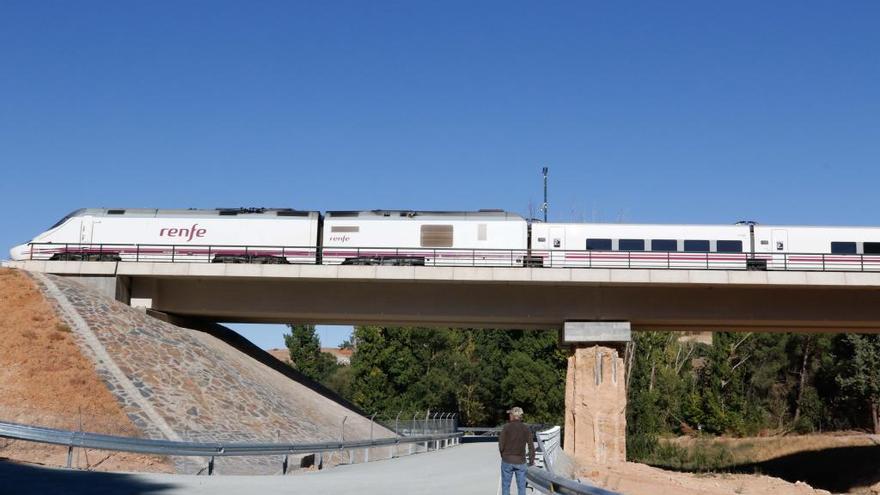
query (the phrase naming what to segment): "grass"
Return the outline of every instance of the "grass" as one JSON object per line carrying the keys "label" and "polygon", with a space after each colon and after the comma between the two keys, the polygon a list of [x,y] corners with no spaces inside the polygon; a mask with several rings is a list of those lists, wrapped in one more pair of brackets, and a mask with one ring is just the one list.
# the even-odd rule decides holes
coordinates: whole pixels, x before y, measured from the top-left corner
{"label": "grass", "polygon": [[660,442],[652,453],[640,461],[655,466],[680,471],[695,472],[699,473],[721,471],[743,462],[750,462],[750,460],[736,458],[729,448],[710,439],[697,439],[692,445],[685,447],[669,442]]}

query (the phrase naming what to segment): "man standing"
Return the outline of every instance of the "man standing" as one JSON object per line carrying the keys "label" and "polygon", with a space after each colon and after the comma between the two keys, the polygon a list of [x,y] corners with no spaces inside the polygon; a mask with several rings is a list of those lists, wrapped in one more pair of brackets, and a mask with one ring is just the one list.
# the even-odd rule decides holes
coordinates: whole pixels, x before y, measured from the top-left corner
{"label": "man standing", "polygon": [[[510,484],[512,476],[516,475],[518,495],[526,495],[526,472],[528,465],[533,465],[535,454],[531,431],[522,421],[523,411],[521,407],[514,407],[507,411],[510,420],[502,429],[499,439],[499,450],[501,457],[501,473],[502,495],[510,495]],[[525,456],[527,446],[528,448],[529,461],[527,466]]]}

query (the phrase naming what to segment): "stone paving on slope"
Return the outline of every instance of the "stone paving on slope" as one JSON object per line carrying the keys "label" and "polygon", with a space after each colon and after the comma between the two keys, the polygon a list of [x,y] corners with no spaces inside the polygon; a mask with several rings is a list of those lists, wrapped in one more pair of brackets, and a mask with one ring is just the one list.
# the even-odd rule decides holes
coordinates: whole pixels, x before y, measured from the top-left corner
{"label": "stone paving on slope", "polygon": [[[268,368],[210,335],[165,323],[118,302],[108,299],[69,278],[44,275],[36,278],[38,285],[75,331],[78,343],[93,361],[99,374],[120,402],[128,416],[146,437],[221,442],[313,442],[337,439],[345,416],[345,439],[370,438],[369,420]],[[217,458],[215,469],[219,473],[273,474],[281,469],[281,458],[251,457],[247,458]],[[175,458],[175,466],[179,473],[195,473],[205,467],[205,459]],[[80,331],[73,323],[77,315],[86,322],[87,330]],[[374,432],[376,438],[394,434],[376,425]],[[94,344],[103,348],[107,355],[94,353]],[[90,348],[87,341],[91,336],[97,338]],[[387,456],[386,452],[372,454]]]}

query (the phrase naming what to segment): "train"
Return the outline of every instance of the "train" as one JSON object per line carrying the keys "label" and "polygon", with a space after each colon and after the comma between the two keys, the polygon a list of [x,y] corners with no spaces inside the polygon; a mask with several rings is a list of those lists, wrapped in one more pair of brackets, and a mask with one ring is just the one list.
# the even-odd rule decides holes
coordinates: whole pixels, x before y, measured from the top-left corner
{"label": "train", "polygon": [[690,225],[542,222],[501,210],[454,211],[376,210],[319,212],[281,208],[229,208],[203,209],[83,208],[70,213],[29,242],[10,249],[12,260],[135,261],[179,261],[228,263],[431,266],[457,266],[603,268],[841,269],[880,270],[880,227],[769,226],[746,221],[727,225]]}

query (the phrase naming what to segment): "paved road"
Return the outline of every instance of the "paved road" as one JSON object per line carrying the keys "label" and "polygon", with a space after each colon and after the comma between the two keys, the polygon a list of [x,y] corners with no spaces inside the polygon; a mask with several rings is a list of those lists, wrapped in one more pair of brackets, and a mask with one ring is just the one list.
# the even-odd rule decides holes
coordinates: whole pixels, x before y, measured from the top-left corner
{"label": "paved road", "polygon": [[466,444],[440,451],[375,462],[336,467],[325,471],[286,476],[200,476],[180,475],[101,473],[54,469],[0,462],[0,493],[28,495],[62,493],[69,495],[101,494],[150,495],[227,495],[238,494],[253,495],[296,494],[357,495],[394,493],[416,495],[442,494],[471,495],[494,495],[498,488],[498,456],[496,443]]}

